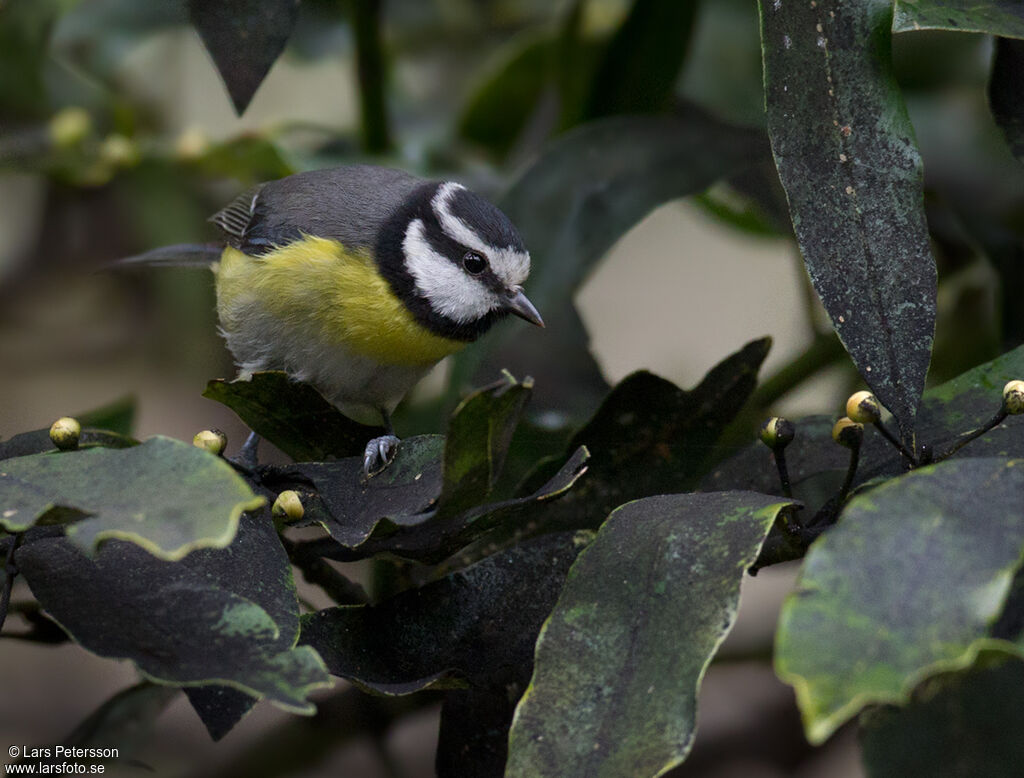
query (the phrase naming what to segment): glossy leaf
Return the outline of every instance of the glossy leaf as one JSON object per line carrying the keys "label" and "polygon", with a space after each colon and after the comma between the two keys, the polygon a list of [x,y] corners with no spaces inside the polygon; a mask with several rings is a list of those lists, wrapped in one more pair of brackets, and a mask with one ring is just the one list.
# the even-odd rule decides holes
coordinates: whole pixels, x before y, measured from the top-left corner
{"label": "glossy leaf", "polygon": [[257,698],[266,698],[285,709],[308,714],[314,710],[306,695],[329,682],[320,658],[308,648],[295,648],[298,614],[290,570],[266,512],[245,518],[236,543],[226,549],[199,551],[176,563],[160,560],[131,543],[113,541],[103,546],[92,560],[63,538],[48,538],[27,543],[18,550],[17,562],[37,600],[79,644],[100,656],[131,659],[147,677],[164,684],[229,686]]}
{"label": "glossy leaf", "polygon": [[208,383],[203,396],[228,406],[255,432],[265,438],[297,461],[312,461],[361,455],[368,440],[385,433],[382,428],[366,426],[348,418],[329,403],[310,385],[289,379],[282,371],[256,372],[249,381],[231,381],[215,380]]}
{"label": "glossy leaf", "polygon": [[[642,371],[627,377],[612,390],[592,419],[571,438],[569,452],[585,445],[591,456],[587,477],[563,499],[551,506],[543,519],[553,525],[596,528],[611,510],[628,501],[657,494],[681,492],[690,489],[701,475],[719,437],[744,404],[756,385],[757,372],[771,345],[769,337],[753,341],[712,369],[695,389],[685,391],[666,380]],[[531,486],[548,472],[544,467],[526,483]]]}
{"label": "glossy leaf", "polygon": [[460,404],[450,419],[445,442],[441,515],[449,516],[477,505],[485,501],[501,474],[512,437],[526,404],[532,394],[533,380],[528,378],[519,383],[507,372],[500,381],[476,392]]}
{"label": "glossy leaf", "polygon": [[696,0],[633,0],[631,8],[607,45],[593,81],[588,114],[593,117],[615,114],[634,114],[659,111],[667,107],[687,53],[697,6]]}
{"label": "glossy leaf", "polygon": [[1012,37],[1024,37],[1024,7],[1016,0],[895,0],[895,11],[892,28],[894,32],[904,32],[925,29],[939,29],[972,32],[986,32],[991,34]]}
{"label": "glossy leaf", "polygon": [[243,113],[268,72],[283,50],[298,18],[299,0],[187,0],[189,19],[197,31],[219,72],[238,115]]}
{"label": "glossy leaf", "polygon": [[[658,205],[702,191],[717,180],[735,173],[767,154],[764,134],[727,125],[691,107],[677,116],[613,117],[585,125],[556,139],[517,180],[499,203],[520,231],[534,261],[526,292],[547,320],[547,330],[526,332],[511,326],[501,327],[483,343],[458,355],[452,377],[455,387],[472,381],[473,376],[492,375],[501,368],[537,378],[534,406],[542,410],[570,408],[584,417],[603,388],[599,371],[586,350],[588,340],[572,306],[572,297],[583,280],[616,241]],[[551,396],[559,391],[572,398],[569,402],[554,402]],[[587,391],[573,395],[579,385]]]}
{"label": "glossy leaf", "polygon": [[126,437],[131,436],[137,408],[135,398],[127,395],[106,405],[75,416],[84,428],[91,428],[115,433]]}
{"label": "glossy leaf", "polygon": [[[41,429],[14,435],[6,441],[0,442],[0,460],[48,452],[55,452],[56,448],[49,435],[49,429]],[[115,448],[127,448],[138,444],[137,440],[120,434],[98,429],[90,429],[83,425],[79,446],[82,449],[98,447]]]}
{"label": "glossy leaf", "polygon": [[68,538],[90,553],[107,539],[116,538],[132,541],[162,559],[177,560],[196,548],[226,546],[234,537],[242,511],[257,509],[264,503],[226,462],[186,443],[156,436],[138,446],[121,450],[93,448],[75,452],[38,454],[5,460],[0,475],[0,526],[18,532],[44,519],[53,508],[70,509],[89,516],[68,527]]}
{"label": "glossy leaf", "polygon": [[808,738],[818,744],[869,703],[905,703],[914,687],[930,675],[971,665],[1004,606],[1024,547],[1024,460],[970,458],[950,461],[908,473],[852,500],[843,512],[841,522],[809,549],[795,593],[784,604],[777,635],[776,670],[781,678],[795,687]]}
{"label": "glossy leaf", "polygon": [[754,560],[770,526],[788,501],[757,494],[734,492],[659,496],[630,503],[614,511],[573,566],[556,607],[538,639],[533,679],[518,706],[511,733],[507,777],[659,775],[686,759],[695,731],[697,692],[706,667],[734,623],[743,571]]}
{"label": "glossy leaf", "polygon": [[930,358],[936,306],[936,275],[923,208],[922,166],[913,131],[891,69],[890,36],[892,5],[886,0],[867,0],[855,4],[826,0],[812,4],[760,0],[768,127],[777,168],[788,198],[795,232],[810,276],[838,334],[866,383],[897,419],[904,439],[912,441],[915,418]]}
{"label": "glossy leaf", "polygon": [[992,658],[964,671],[937,676],[926,681],[914,692],[911,702],[905,708],[879,707],[861,716],[861,742],[865,771],[870,778],[901,778],[918,775],[1009,778],[1017,773],[1024,760],[1024,740],[1019,736],[1024,729],[1024,661],[1004,658]]}
{"label": "glossy leaf", "polygon": [[331,673],[380,694],[407,694],[430,687],[472,686],[500,688],[518,679],[524,686],[529,675],[534,639],[559,593],[564,577],[581,547],[571,532],[544,536],[518,545],[417,589],[403,592],[377,605],[336,607],[303,616],[301,643],[312,646],[324,659]]}
{"label": "glossy leaf", "polygon": [[1024,82],[1024,41],[998,37],[995,43],[996,48],[988,91],[989,101],[993,115],[1002,130],[1011,149],[1018,160],[1024,161],[1024,94],[1021,87]]}

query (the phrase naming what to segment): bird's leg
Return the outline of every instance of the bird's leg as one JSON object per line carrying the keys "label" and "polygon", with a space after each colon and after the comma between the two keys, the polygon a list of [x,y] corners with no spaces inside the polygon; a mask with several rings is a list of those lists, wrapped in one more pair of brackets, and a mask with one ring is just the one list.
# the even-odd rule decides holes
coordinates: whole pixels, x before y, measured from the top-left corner
{"label": "bird's leg", "polygon": [[235,458],[231,460],[232,464],[247,472],[251,472],[255,470],[258,464],[258,448],[261,438],[256,432],[251,432]]}
{"label": "bird's leg", "polygon": [[370,440],[367,444],[364,452],[363,465],[364,475],[368,478],[381,473],[391,462],[395,457],[400,439],[395,435],[389,412],[380,408],[384,428],[387,434]]}

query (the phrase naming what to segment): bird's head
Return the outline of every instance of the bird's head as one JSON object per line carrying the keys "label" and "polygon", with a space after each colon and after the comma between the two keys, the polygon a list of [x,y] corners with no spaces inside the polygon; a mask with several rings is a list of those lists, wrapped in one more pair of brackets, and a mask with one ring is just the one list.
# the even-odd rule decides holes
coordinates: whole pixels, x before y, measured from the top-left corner
{"label": "bird's head", "polygon": [[399,297],[422,324],[438,334],[462,340],[474,340],[499,319],[511,313],[539,326],[544,326],[540,315],[521,289],[530,271],[530,257],[517,230],[505,214],[490,202],[455,182],[432,182],[416,189],[384,228],[378,250],[382,271]]}

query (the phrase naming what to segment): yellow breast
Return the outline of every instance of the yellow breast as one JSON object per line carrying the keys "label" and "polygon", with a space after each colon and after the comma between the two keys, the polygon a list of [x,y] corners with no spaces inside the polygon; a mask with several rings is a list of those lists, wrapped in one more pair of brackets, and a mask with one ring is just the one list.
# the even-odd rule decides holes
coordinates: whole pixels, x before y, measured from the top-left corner
{"label": "yellow breast", "polygon": [[229,332],[237,332],[245,328],[244,317],[257,307],[291,329],[300,331],[328,346],[339,345],[384,364],[405,365],[429,365],[463,348],[467,343],[438,336],[419,324],[392,291],[387,281],[381,276],[368,252],[346,250],[338,241],[308,236],[258,258],[249,257],[235,248],[226,248],[216,269],[218,308],[222,327]]}

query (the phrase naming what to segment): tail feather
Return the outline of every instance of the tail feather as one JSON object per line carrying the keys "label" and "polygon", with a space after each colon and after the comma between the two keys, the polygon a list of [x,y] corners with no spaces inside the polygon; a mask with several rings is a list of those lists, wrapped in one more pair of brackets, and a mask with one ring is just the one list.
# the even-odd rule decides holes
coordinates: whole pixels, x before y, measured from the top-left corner
{"label": "tail feather", "polygon": [[219,260],[224,247],[220,244],[176,244],[158,248],[133,256],[117,260],[106,266],[107,269],[129,269],[139,267],[172,267],[207,268]]}

